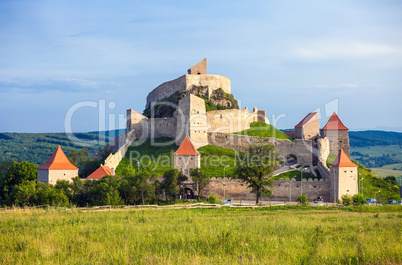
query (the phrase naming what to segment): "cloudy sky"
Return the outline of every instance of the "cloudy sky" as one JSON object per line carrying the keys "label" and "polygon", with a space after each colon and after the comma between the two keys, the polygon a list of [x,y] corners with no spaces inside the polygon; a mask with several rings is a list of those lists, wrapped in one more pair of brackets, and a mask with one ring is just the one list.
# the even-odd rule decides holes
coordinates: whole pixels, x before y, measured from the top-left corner
{"label": "cloudy sky", "polygon": [[345,125],[352,130],[383,128],[402,131],[402,103],[402,1],[396,1],[232,1],[22,1],[1,0],[0,5],[0,132],[63,132],[66,124],[74,131],[92,131],[104,128],[124,127],[124,121],[118,121],[128,108],[143,112],[146,95],[159,84],[185,74],[187,69],[204,58],[208,57],[208,73],[227,76],[232,82],[232,92],[243,107],[264,109],[272,123],[281,129],[293,128],[308,112],[318,110],[321,115],[321,128],[333,111],[337,111]]}

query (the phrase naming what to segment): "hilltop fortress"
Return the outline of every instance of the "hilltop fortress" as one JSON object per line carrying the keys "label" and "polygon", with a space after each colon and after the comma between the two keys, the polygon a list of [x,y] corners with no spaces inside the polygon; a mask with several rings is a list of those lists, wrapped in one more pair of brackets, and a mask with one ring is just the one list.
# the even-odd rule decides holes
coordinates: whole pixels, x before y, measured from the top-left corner
{"label": "hilltop fortress", "polygon": [[[216,91],[222,91],[227,94],[231,95],[231,82],[227,77],[216,75],[207,74],[207,63],[206,58],[199,63],[188,70],[188,74],[182,76],[174,80],[166,82],[157,87],[147,95],[146,109],[150,109],[157,104],[174,108],[174,114],[170,117],[156,118],[151,116],[147,117],[131,109],[127,109],[127,132],[135,131],[135,139],[142,139],[166,137],[175,139],[178,146],[188,134],[197,148],[211,144],[211,134],[215,132],[230,133],[242,131],[250,128],[250,124],[257,121],[269,124],[265,111],[255,108],[250,113],[247,108],[241,110],[236,109],[230,101],[222,97],[219,101],[220,105],[229,109],[221,110],[206,111],[205,98],[211,99]],[[177,92],[184,92],[185,97],[179,100],[177,106],[169,102],[162,101]],[[198,94],[204,96],[202,98],[193,94],[196,89]]]}
{"label": "hilltop fortress", "polygon": [[[274,182],[272,200],[295,200],[297,195],[302,193],[302,188],[309,196],[309,201],[318,196],[322,196],[326,202],[340,199],[343,194],[353,195],[358,192],[357,171],[357,166],[349,160],[350,153],[348,129],[341,121],[336,113],[332,114],[326,125],[320,130],[318,112],[308,113],[292,130],[283,131],[290,139],[265,138],[234,134],[249,129],[253,122],[270,124],[265,111],[254,107],[251,113],[247,108],[239,109],[238,104],[231,93],[231,82],[227,77],[207,74],[207,60],[205,59],[189,69],[186,74],[176,79],[161,84],[149,93],[146,100],[145,110],[142,114],[132,109],[127,109],[127,130],[109,143],[105,148],[111,152],[102,166],[103,172],[114,172],[117,167],[134,141],[164,137],[171,138],[176,145],[180,146],[174,155],[174,167],[182,170],[184,174],[189,175],[189,169],[200,167],[200,154],[197,149],[206,145],[213,145],[237,151],[246,152],[251,145],[259,143],[263,140],[275,146],[275,151],[279,153],[284,165],[290,161],[295,165],[291,170],[298,170],[310,173],[317,178],[299,181],[284,179]],[[224,188],[228,184],[226,190],[227,198],[243,200],[255,198],[245,184],[233,179],[226,182],[221,178],[214,177],[204,191],[204,195],[217,194],[219,198],[223,198]],[[41,181],[49,183],[55,183],[58,172],[49,171],[41,174]],[[183,186],[183,191],[190,192],[191,196],[195,195],[196,187],[191,178]],[[338,157],[329,169],[326,160],[330,153]],[[294,193],[292,197],[289,193],[290,188]],[[107,173],[101,173],[100,177]]]}

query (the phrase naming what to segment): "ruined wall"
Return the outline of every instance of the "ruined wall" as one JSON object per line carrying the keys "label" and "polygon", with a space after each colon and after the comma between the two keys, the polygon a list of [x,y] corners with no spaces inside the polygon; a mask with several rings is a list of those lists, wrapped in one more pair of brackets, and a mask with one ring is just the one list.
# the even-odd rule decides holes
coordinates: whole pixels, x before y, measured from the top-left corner
{"label": "ruined wall", "polygon": [[133,124],[137,124],[138,123],[142,121],[140,120],[147,119],[147,117],[132,109],[127,109],[126,113],[127,113],[126,117],[127,125],[127,131],[131,131],[133,129],[132,126]]}
{"label": "ruined wall", "polygon": [[208,130],[213,132],[230,133],[235,132],[239,132],[250,128],[250,124],[257,121],[264,122],[268,124],[270,123],[266,117],[265,111],[259,111],[255,108],[253,112],[249,113],[248,109],[246,108],[241,110],[235,109],[219,110],[209,111],[206,113],[208,121]]}
{"label": "ruined wall", "polygon": [[337,155],[342,148],[346,154],[350,157],[350,149],[348,131],[346,130],[321,130],[321,134],[323,138],[326,137],[330,140],[329,141],[330,153]]}
{"label": "ruined wall", "polygon": [[290,137],[292,139],[296,139],[296,130],[294,129],[292,130],[287,130],[283,131],[283,133]]}
{"label": "ruined wall", "polygon": [[196,74],[194,75],[201,74],[207,74],[207,58],[205,58],[197,64],[193,66],[189,69],[188,70],[188,74]]}
{"label": "ruined wall", "polygon": [[[313,201],[319,196],[323,196],[324,201],[330,201],[330,185],[329,181],[319,180],[321,181],[309,179],[308,181],[304,179],[301,188],[301,182],[293,179],[292,180],[290,185],[289,179],[281,179],[278,181],[274,181],[272,189],[273,192],[271,197],[263,196],[261,200],[280,201],[289,201],[290,193],[291,190],[291,201],[297,201],[297,197],[303,188],[303,194],[308,194],[308,201]],[[242,200],[256,200],[256,195],[252,193],[250,188],[247,188],[247,184],[235,179],[225,179],[225,199]],[[222,178],[211,178],[210,184],[204,188],[203,195],[207,197],[215,193],[219,199],[223,200],[223,186],[224,182]]]}
{"label": "ruined wall", "polygon": [[156,102],[171,95],[172,94],[177,91],[183,91],[190,90],[194,85],[199,86],[208,86],[208,97],[211,97],[212,91],[221,88],[227,93],[231,93],[231,83],[229,78],[223,76],[207,74],[195,75],[191,75],[187,74],[180,77],[174,80],[166,82],[160,85],[150,92],[147,97],[146,108],[150,107],[152,102]]}
{"label": "ruined wall", "polygon": [[292,154],[296,156],[298,164],[307,165],[311,165],[313,161],[312,156],[312,142],[307,140],[295,140],[293,143],[288,140],[272,138],[252,137],[253,136],[228,134],[224,133],[208,132],[208,138],[209,144],[214,145],[233,150],[244,152],[248,150],[251,145],[261,142],[263,140],[267,140],[268,143],[275,146],[275,150],[279,153],[285,158]]}

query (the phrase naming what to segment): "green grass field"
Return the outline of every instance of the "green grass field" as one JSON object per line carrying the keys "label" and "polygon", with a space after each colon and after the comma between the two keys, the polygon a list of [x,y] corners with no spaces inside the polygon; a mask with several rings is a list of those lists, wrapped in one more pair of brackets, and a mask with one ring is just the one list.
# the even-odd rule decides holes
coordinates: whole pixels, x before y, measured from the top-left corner
{"label": "green grass field", "polygon": [[388,176],[402,176],[402,171],[400,170],[384,169],[383,167],[381,168],[371,168],[372,171],[377,175],[383,178],[387,177]]}
{"label": "green grass field", "polygon": [[254,122],[250,124],[250,129],[235,133],[235,134],[252,136],[261,137],[268,137],[280,139],[285,139],[290,141],[293,142],[293,140],[282,132],[277,129],[272,125],[259,122]]}
{"label": "green grass field", "polygon": [[302,207],[276,210],[272,207],[263,209],[208,209],[154,210],[87,212],[72,209],[71,211],[50,209],[46,210],[39,209],[11,212],[2,212],[0,216],[0,264],[7,264],[398,264],[402,263],[402,212],[349,212],[321,209],[314,210]]}

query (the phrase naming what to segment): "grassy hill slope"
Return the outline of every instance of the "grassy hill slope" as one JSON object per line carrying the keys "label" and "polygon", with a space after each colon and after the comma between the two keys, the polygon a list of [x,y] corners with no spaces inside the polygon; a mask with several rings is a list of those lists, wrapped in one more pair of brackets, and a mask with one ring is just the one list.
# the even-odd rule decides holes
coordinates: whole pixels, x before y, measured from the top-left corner
{"label": "grassy hill slope", "polygon": [[259,122],[254,122],[250,124],[250,129],[235,133],[234,134],[244,135],[262,137],[268,137],[280,139],[284,139],[289,140],[293,142],[293,140],[282,132],[277,129],[272,125]]}

